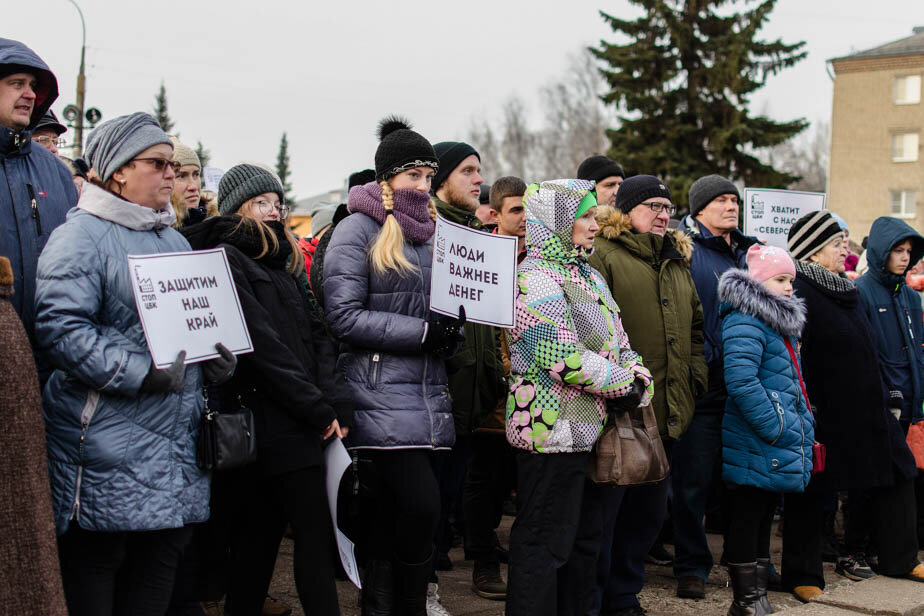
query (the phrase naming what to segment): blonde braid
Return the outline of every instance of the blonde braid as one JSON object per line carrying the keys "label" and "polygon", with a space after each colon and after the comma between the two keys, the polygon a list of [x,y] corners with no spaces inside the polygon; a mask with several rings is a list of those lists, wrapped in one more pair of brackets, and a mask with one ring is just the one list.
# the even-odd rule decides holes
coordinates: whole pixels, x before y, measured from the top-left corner
{"label": "blonde braid", "polygon": [[435,200],[431,198],[428,204],[428,208],[431,217],[435,222],[437,218],[437,210]]}
{"label": "blonde braid", "polygon": [[394,210],[394,193],[390,184],[386,181],[381,181],[380,185],[382,189],[382,203],[386,212]]}
{"label": "blonde braid", "polygon": [[382,203],[386,213],[385,219],[379,232],[369,251],[371,265],[377,275],[384,275],[389,268],[401,275],[417,270],[415,266],[408,260],[404,253],[405,240],[403,231],[392,213],[394,208],[394,193],[392,187],[386,180],[379,183],[382,188]]}

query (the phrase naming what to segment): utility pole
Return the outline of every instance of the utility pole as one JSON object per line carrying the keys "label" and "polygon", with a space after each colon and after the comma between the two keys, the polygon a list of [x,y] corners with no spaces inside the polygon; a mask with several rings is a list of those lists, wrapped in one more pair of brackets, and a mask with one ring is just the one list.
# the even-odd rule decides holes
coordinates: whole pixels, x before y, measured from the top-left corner
{"label": "utility pole", "polygon": [[80,17],[82,26],[82,41],[79,73],[77,79],[76,98],[77,114],[75,120],[74,131],[73,157],[76,158],[82,156],[83,136],[84,108],[85,84],[85,49],[86,33],[84,17],[80,8],[74,0],[68,0],[76,8]]}

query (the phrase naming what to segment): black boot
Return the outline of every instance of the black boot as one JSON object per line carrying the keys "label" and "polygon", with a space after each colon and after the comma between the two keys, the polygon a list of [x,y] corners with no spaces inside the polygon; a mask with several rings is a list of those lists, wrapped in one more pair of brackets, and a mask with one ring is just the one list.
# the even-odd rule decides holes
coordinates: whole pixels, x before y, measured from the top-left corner
{"label": "black boot", "polygon": [[391,561],[373,560],[366,567],[362,581],[363,587],[361,594],[361,616],[391,616],[394,612],[394,593],[393,589],[394,583],[392,565]]}
{"label": "black boot", "polygon": [[405,563],[396,558],[394,564],[395,609],[393,613],[397,616],[427,616],[427,595],[429,578],[433,570],[433,554],[424,561],[414,564]]}
{"label": "black boot", "polygon": [[759,603],[757,584],[756,562],[738,564],[728,563],[728,569],[734,596],[732,604],[728,612],[728,616],[763,616],[764,612]]}
{"label": "black boot", "polygon": [[770,569],[770,558],[758,558],[756,562],[756,580],[759,604],[764,614],[772,614],[774,611],[769,601],[767,594]]}

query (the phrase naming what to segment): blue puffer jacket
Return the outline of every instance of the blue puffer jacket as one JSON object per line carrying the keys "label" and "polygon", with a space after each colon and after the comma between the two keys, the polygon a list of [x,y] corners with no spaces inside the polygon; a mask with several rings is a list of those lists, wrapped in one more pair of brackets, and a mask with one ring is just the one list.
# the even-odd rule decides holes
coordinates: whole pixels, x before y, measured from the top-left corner
{"label": "blue puffer jacket", "polygon": [[417,271],[404,276],[391,271],[380,277],[371,270],[368,252],[381,227],[374,219],[362,213],[354,213],[340,222],[335,228],[325,256],[323,285],[326,317],[332,334],[343,343],[338,364],[354,397],[354,425],[346,442],[349,448],[395,449],[410,448],[447,449],[455,443],[455,432],[444,360],[421,351],[428,316],[432,252],[432,240],[420,245],[405,244],[404,254]]}
{"label": "blue puffer jacket", "polygon": [[744,270],[733,269],[721,276],[718,292],[721,303],[725,379],[728,395],[723,422],[723,479],[730,484],[751,486],[773,492],[802,492],[808,484],[812,468],[812,448],[814,440],[814,419],[806,404],[795,367],[784,341],[786,335],[794,349],[805,322],[805,306],[799,298],[789,299],[774,295],[748,276]]}
{"label": "blue puffer jacket", "polygon": [[900,390],[903,396],[902,420],[916,420],[924,419],[924,327],[920,294],[907,286],[905,276],[888,273],[886,267],[890,252],[898,244],[906,240],[911,240],[911,258],[908,269],[914,266],[924,255],[924,238],[906,223],[896,218],[880,217],[873,224],[870,230],[867,251],[869,270],[856,281],[862,305],[871,322],[885,381],[890,388]]}
{"label": "blue puffer jacket", "polygon": [[26,46],[16,41],[0,38],[0,65],[16,64],[31,69],[37,80],[36,102],[32,112],[30,128],[16,132],[8,127],[0,126],[0,256],[8,256],[14,275],[14,293],[11,300],[29,336],[33,340],[36,267],[39,256],[54,229],[64,222],[66,214],[77,202],[77,193],[69,171],[55,155],[31,141],[31,127],[35,125],[58,96],[57,81],[43,61]]}
{"label": "blue puffer jacket", "polygon": [[56,368],[42,392],[56,529],[59,534],[65,532],[74,518],[82,528],[95,531],[138,531],[174,528],[208,519],[209,479],[196,465],[196,438],[203,405],[199,364],[187,365],[185,388],[179,393],[144,393],[139,390],[152,362],[136,308],[127,256],[190,250],[187,241],[168,225],[176,218],[170,209],[159,212],[124,201],[89,183],[83,189],[78,208],[69,214],[66,222],[54,232],[39,260],[36,300],[36,339]]}

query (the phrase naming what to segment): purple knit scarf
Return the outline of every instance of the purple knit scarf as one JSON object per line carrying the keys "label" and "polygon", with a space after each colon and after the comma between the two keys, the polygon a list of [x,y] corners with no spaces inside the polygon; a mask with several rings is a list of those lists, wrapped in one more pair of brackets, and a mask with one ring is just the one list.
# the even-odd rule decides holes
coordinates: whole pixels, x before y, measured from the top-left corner
{"label": "purple knit scarf", "polygon": [[[393,215],[401,228],[407,241],[416,244],[422,244],[429,240],[435,231],[435,222],[431,217],[429,207],[430,195],[416,190],[404,189],[394,191],[394,200]],[[385,224],[386,214],[382,201],[382,188],[377,182],[371,182],[364,185],[352,187],[348,197],[348,209],[350,213],[361,212],[371,217],[380,224]]]}

